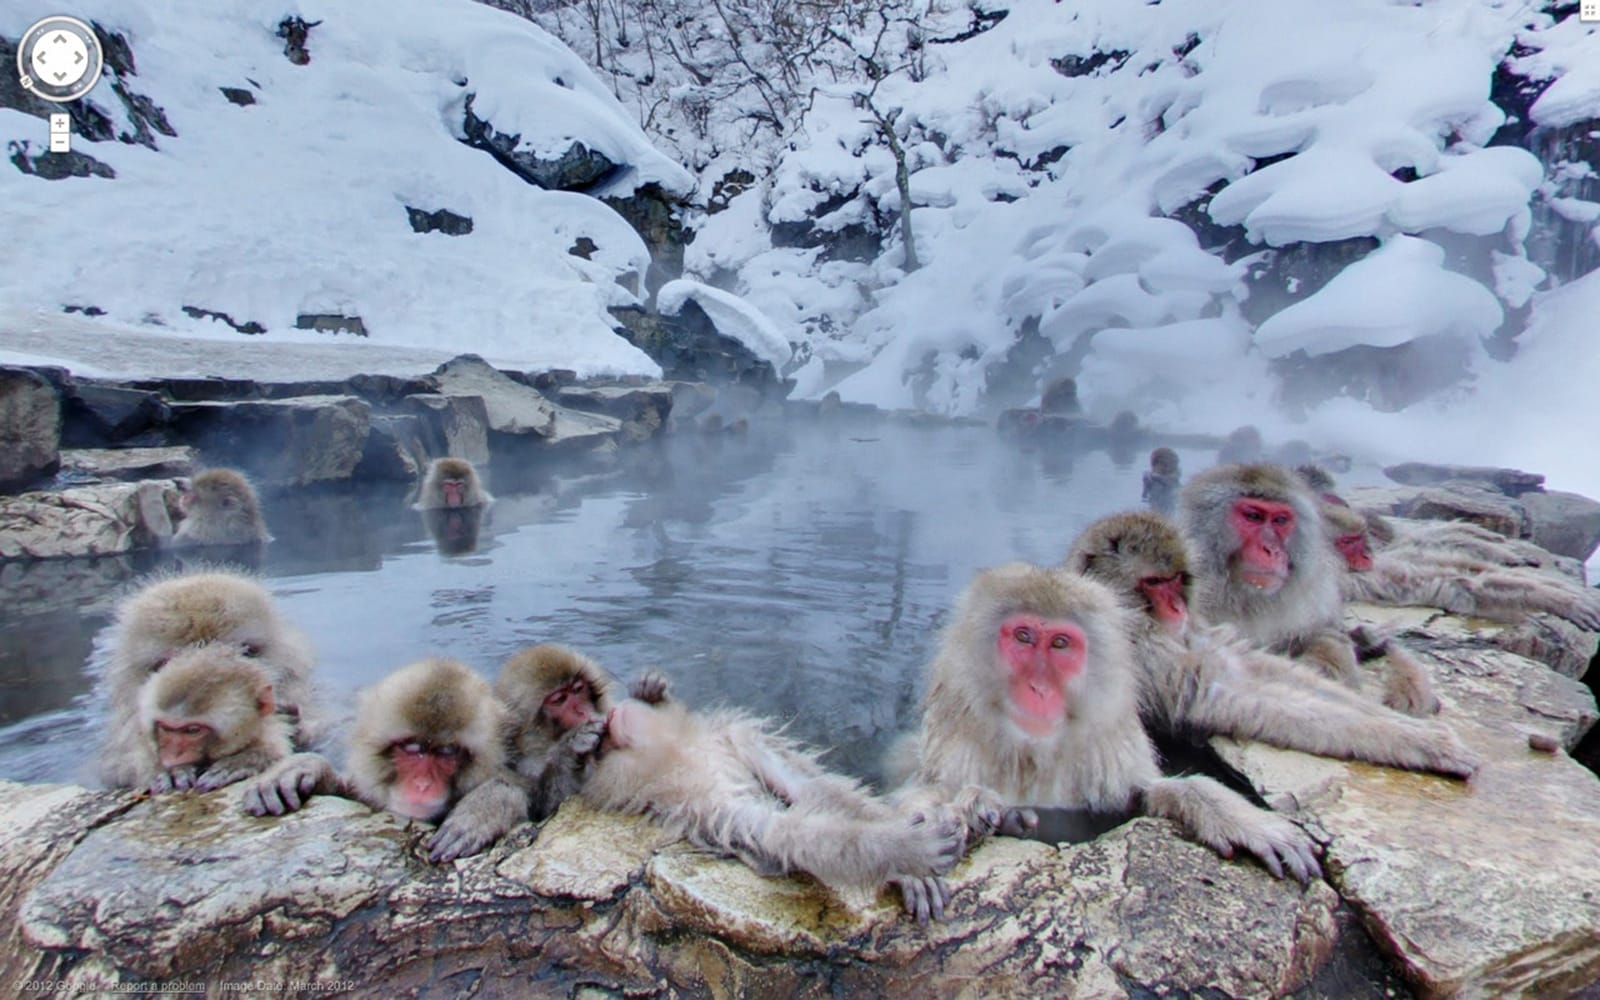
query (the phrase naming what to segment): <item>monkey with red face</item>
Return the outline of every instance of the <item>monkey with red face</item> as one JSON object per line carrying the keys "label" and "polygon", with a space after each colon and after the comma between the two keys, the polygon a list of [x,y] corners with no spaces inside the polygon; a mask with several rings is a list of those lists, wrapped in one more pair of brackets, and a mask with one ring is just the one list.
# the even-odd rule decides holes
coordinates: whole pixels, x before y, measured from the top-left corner
{"label": "monkey with red face", "polygon": [[446,457],[432,460],[420,488],[416,508],[421,510],[480,507],[489,504],[493,498],[482,486],[477,472],[471,463],[463,459]]}
{"label": "monkey with red face", "polygon": [[911,762],[915,770],[908,796],[927,794],[957,803],[977,836],[1003,825],[1005,812],[1031,806],[1115,813],[1135,810],[1175,820],[1191,836],[1229,858],[1240,848],[1254,854],[1278,877],[1287,872],[1303,882],[1320,872],[1311,840],[1292,822],[1256,807],[1215,781],[1205,777],[1163,778],[1150,741],[1138,718],[1139,679],[1128,637],[1132,629],[1129,613],[1103,584],[1069,571],[1014,563],[981,572],[963,594],[931,667],[923,717]]}
{"label": "monkey with red face", "polygon": [[[480,852],[527,816],[528,798],[519,781],[505,768],[504,745],[506,726],[503,710],[487,682],[462,663],[431,658],[403,668],[362,693],[357,710],[348,776],[340,776],[325,758],[311,753],[295,754],[272,768],[246,793],[244,808],[255,815],[279,815],[297,810],[311,794],[333,794],[350,797],[408,819],[440,823],[426,844],[431,861],[441,862]],[[471,808],[461,808],[471,796]]]}
{"label": "monkey with red face", "polygon": [[1107,584],[1135,614],[1130,620],[1135,663],[1139,669],[1141,716],[1148,725],[1173,735],[1189,730],[1257,740],[1292,749],[1466,777],[1476,770],[1478,759],[1442,724],[1409,718],[1367,699],[1299,663],[1249,646],[1228,628],[1193,622],[1188,613],[1191,585],[1187,547],[1174,524],[1153,512],[1130,512],[1103,518],[1088,526],[1074,544],[1063,565]]}
{"label": "monkey with red face", "polygon": [[1180,495],[1181,525],[1194,553],[1195,611],[1208,623],[1233,625],[1249,642],[1314,664],[1335,680],[1359,687],[1355,649],[1342,625],[1341,573],[1333,547],[1325,535],[1317,498],[1294,472],[1276,465],[1227,465],[1210,468],[1194,477]]}

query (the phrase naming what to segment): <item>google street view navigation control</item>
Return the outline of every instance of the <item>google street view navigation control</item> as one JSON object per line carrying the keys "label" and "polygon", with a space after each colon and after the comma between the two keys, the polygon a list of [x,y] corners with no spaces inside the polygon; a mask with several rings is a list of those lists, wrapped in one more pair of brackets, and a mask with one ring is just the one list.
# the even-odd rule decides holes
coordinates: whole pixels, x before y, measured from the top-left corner
{"label": "google street view navigation control", "polygon": [[[89,92],[99,80],[103,67],[103,51],[93,29],[81,19],[63,15],[53,15],[35,22],[24,34],[17,50],[17,70],[22,88],[45,100],[62,104],[77,100]],[[49,117],[49,148],[51,152],[70,152],[70,116],[65,113],[52,113]]]}

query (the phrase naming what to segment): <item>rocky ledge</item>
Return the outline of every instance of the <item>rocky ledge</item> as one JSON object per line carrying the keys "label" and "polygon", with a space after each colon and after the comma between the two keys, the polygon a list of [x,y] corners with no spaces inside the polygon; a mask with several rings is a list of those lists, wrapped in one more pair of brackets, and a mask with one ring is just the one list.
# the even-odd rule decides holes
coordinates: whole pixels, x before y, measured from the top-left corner
{"label": "rocky ledge", "polygon": [[[845,901],[803,878],[772,879],[662,839],[647,822],[594,813],[573,802],[543,826],[523,825],[487,854],[441,867],[426,864],[418,847],[427,830],[339,799],[320,799],[293,817],[257,820],[239,812],[236,790],[153,799],[73,787],[0,784],[0,991],[18,993],[41,980],[106,991],[131,982],[203,983],[213,996],[240,982],[308,984],[382,998],[484,990],[519,995],[741,996],[941,995],[1026,996],[1357,996],[1556,995],[1600,978],[1600,778],[1569,755],[1597,719],[1595,698],[1584,684],[1495,642],[1507,629],[1426,610],[1355,607],[1351,618],[1396,629],[1433,667],[1446,718],[1488,763],[1470,784],[1221,740],[1214,745],[1264,798],[1305,825],[1324,846],[1327,878],[1306,888],[1274,879],[1254,863],[1222,861],[1157,820],[1137,819],[1090,843],[1059,845],[1004,839],[987,842],[953,872],[954,900],[948,920],[924,929],[899,915],[893,898]],[[1594,657],[1597,635],[1560,633],[1561,662]]]}

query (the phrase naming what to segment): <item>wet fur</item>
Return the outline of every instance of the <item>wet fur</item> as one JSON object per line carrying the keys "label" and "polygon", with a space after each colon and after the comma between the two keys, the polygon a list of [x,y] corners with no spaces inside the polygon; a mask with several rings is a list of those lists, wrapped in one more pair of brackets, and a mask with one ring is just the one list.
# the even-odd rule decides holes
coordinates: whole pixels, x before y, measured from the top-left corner
{"label": "wet fur", "polygon": [[171,544],[176,547],[195,546],[260,545],[272,540],[261,513],[257,494],[247,478],[236,470],[220,468],[200,472],[191,479],[189,487],[190,502],[187,513],[175,532]]}
{"label": "wet fur", "polygon": [[[477,472],[471,463],[463,459],[446,457],[435,459],[430,463],[420,487],[415,508],[420,510],[469,508],[487,505],[494,499],[483,487]],[[457,508],[450,508],[445,499],[443,481],[449,479],[460,479],[465,481],[464,502]]]}

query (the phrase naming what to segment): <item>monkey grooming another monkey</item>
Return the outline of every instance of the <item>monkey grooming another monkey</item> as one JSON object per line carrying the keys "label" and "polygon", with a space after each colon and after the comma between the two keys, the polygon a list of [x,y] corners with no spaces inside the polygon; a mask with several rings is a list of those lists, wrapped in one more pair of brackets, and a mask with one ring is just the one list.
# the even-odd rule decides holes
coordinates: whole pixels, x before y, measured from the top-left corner
{"label": "monkey grooming another monkey", "polygon": [[1063,566],[1106,584],[1134,614],[1130,621],[1134,660],[1139,672],[1141,715],[1146,724],[1175,735],[1186,729],[1253,740],[1318,754],[1466,777],[1476,771],[1478,760],[1445,725],[1407,717],[1368,700],[1299,663],[1248,646],[1227,627],[1204,626],[1187,614],[1192,592],[1187,547],[1175,524],[1152,512],[1131,512],[1104,517],[1088,526],[1070,549]]}
{"label": "monkey grooming another monkey", "polygon": [[764,876],[805,871],[838,893],[874,892],[886,882],[899,887],[905,908],[921,922],[942,916],[949,892],[940,877],[959,859],[964,841],[963,826],[951,810],[906,810],[867,793],[857,782],[824,769],[815,753],[771,731],[761,722],[729,709],[698,716],[673,701],[654,705],[632,698],[610,709],[598,762],[579,794],[598,808],[650,816],[671,832],[701,848],[736,857]]}
{"label": "monkey grooming another monkey", "polygon": [[1275,876],[1289,874],[1303,883],[1321,873],[1311,839],[1286,818],[1260,809],[1224,786],[1206,777],[1162,777],[1150,740],[1138,719],[1138,678],[1128,638],[1132,629],[1127,612],[1107,586],[1066,570],[1012,563],[980,572],[962,595],[932,664],[917,743],[915,785],[960,801],[976,790],[1006,806],[1084,808],[1105,812],[1138,811],[1176,821],[1188,835],[1228,858],[1241,848],[1255,855]]}
{"label": "monkey grooming another monkey", "polygon": [[[529,788],[533,819],[542,820],[553,814],[562,802],[580,789],[592,768],[605,728],[605,720],[615,702],[611,694],[617,682],[596,661],[569,647],[544,643],[521,651],[505,661],[495,685],[496,694],[508,710],[510,763]],[[634,685],[630,696],[654,704],[666,700],[666,681],[652,671]]]}
{"label": "monkey grooming another monkey", "polygon": [[261,513],[256,492],[244,475],[234,469],[218,468],[204,471],[194,475],[178,500],[184,516],[171,541],[171,546],[238,546],[263,544],[271,540]]}
{"label": "monkey grooming another monkey", "polygon": [[139,691],[139,718],[145,735],[138,761],[132,762],[136,786],[154,793],[191,789],[207,792],[255,775],[292,752],[289,721],[277,714],[272,685],[263,670],[232,645],[207,644],[182,649]]}
{"label": "monkey grooming another monkey", "polygon": [[[504,743],[506,727],[504,711],[487,682],[464,664],[446,659],[426,659],[403,668],[361,693],[352,737],[348,777],[340,777],[326,759],[312,752],[293,755],[273,767],[245,794],[244,809],[257,816],[295,811],[312,794],[337,794],[405,818],[441,824],[425,845],[432,862],[448,861],[482,851],[527,817],[528,796],[505,766]],[[464,798],[476,792],[471,809],[460,809]]]}
{"label": "monkey grooming another monkey", "polygon": [[276,709],[292,722],[296,741],[306,746],[317,738],[317,721],[311,714],[311,653],[303,635],[282,620],[269,593],[253,578],[240,574],[220,571],[191,573],[156,579],[119,604],[103,686],[109,706],[108,732],[101,762],[102,778],[112,786],[132,786],[141,782],[140,748],[148,738],[139,713],[140,690],[177,654],[188,647],[212,644],[229,646],[260,667],[274,690]]}
{"label": "monkey grooming another monkey", "polygon": [[1175,508],[1181,484],[1178,454],[1170,447],[1159,447],[1152,450],[1149,459],[1151,468],[1143,475],[1142,501],[1155,510],[1166,515],[1171,515]]}
{"label": "monkey grooming another monkey", "polygon": [[431,462],[423,480],[415,507],[420,510],[479,507],[490,503],[493,498],[480,484],[479,477],[471,463],[463,459],[446,457],[435,459]]}

